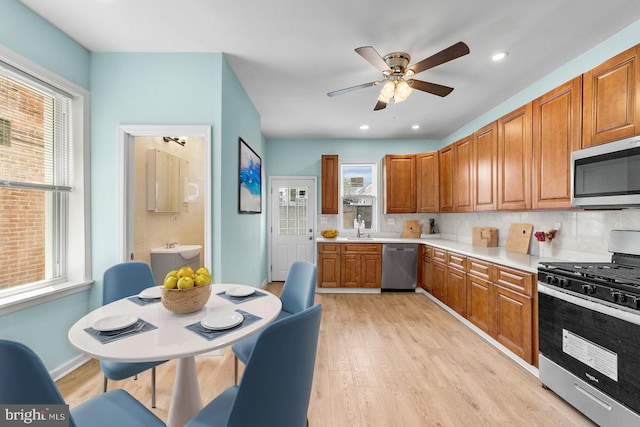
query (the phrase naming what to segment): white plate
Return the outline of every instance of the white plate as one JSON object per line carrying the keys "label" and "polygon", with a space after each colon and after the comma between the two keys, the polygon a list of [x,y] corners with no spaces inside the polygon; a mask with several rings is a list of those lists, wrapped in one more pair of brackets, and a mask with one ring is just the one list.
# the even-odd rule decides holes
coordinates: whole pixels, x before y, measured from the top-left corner
{"label": "white plate", "polygon": [[125,328],[132,325],[138,321],[138,317],[132,315],[124,314],[118,314],[105,317],[96,321],[92,326],[94,330],[103,332],[109,331],[113,331]]}
{"label": "white plate", "polygon": [[207,329],[216,330],[221,330],[228,329],[234,327],[238,325],[244,320],[244,316],[242,314],[235,311],[221,311],[217,312],[210,313],[201,320],[201,325]]}
{"label": "white plate", "polygon": [[255,288],[248,286],[236,286],[234,287],[230,288],[224,293],[228,296],[237,297],[245,297],[251,295],[255,292]]}
{"label": "white plate", "polygon": [[162,294],[161,292],[162,286],[155,286],[153,287],[147,288],[141,291],[138,295],[139,298],[148,299],[156,299],[161,298]]}

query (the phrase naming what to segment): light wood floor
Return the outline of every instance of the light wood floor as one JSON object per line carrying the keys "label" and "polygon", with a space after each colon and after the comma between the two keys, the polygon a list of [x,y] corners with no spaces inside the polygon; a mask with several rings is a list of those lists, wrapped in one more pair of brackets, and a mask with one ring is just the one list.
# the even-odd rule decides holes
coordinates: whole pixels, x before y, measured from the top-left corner
{"label": "light wood floor", "polygon": [[[400,426],[594,426],[591,422],[551,392],[542,388],[535,377],[497,350],[423,295],[411,293],[385,293],[381,294],[318,294],[315,302],[324,305],[315,375],[309,412],[309,423],[311,427]],[[227,348],[222,356],[202,356],[196,360],[203,402],[207,402],[233,383],[233,356]],[[102,377],[98,362],[93,360],[57,382],[63,395],[71,407],[102,392]],[[175,371],[175,361],[157,367],[157,415],[166,421]],[[122,387],[150,407],[150,372],[145,372],[136,380],[131,379],[110,383],[110,387]],[[281,283],[269,284],[268,289],[279,294]]]}

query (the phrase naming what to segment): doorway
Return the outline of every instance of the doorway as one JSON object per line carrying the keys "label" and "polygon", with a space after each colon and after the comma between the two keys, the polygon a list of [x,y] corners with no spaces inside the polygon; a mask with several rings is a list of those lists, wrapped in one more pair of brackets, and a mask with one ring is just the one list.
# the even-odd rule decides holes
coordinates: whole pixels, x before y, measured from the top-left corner
{"label": "doorway", "polygon": [[[199,264],[211,267],[210,197],[211,179],[211,130],[209,126],[121,126],[119,134],[121,157],[121,227],[121,261],[133,260],[151,263],[151,249],[173,242],[180,244],[197,244],[202,246],[199,258]],[[182,173],[178,174],[180,182],[176,184],[176,193],[180,195],[178,203],[169,209],[154,208],[147,203],[157,186],[148,175],[149,153],[156,151],[171,156],[180,161]]]}
{"label": "doorway", "polygon": [[270,281],[282,281],[286,280],[289,269],[292,263],[296,261],[307,261],[315,264],[315,223],[317,184],[317,177],[270,177],[269,182],[270,206],[269,210],[271,219],[270,228]]}

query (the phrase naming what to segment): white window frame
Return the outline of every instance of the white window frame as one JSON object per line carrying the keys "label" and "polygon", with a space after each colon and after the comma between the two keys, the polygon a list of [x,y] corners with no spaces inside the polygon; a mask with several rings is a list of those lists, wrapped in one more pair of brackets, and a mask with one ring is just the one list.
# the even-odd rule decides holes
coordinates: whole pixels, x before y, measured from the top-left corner
{"label": "white window frame", "polygon": [[359,160],[349,161],[345,160],[340,162],[339,167],[339,198],[338,221],[337,229],[341,232],[350,233],[355,233],[354,228],[343,229],[343,202],[344,196],[343,179],[343,165],[370,165],[372,168],[372,182],[375,182],[376,186],[376,192],[373,203],[372,210],[372,222],[371,227],[364,230],[363,231],[367,233],[378,233],[380,216],[379,211],[380,195],[379,162],[376,160]]}
{"label": "white window frame", "polygon": [[47,280],[0,290],[0,316],[88,289],[93,282],[91,278],[90,201],[90,96],[88,91],[63,78],[34,62],[0,45],[0,60],[20,72],[70,95],[72,120],[71,129],[72,152],[71,167],[73,171],[72,192],[68,194],[67,203],[57,212],[64,216],[62,230],[65,250],[62,254],[62,276],[53,280]]}

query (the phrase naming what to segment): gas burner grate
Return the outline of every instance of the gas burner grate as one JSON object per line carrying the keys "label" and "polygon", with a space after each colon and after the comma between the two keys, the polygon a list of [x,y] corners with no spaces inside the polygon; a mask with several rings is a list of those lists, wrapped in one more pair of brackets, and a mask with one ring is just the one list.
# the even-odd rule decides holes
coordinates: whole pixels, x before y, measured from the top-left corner
{"label": "gas burner grate", "polygon": [[611,263],[586,263],[555,262],[551,263],[541,263],[555,271],[560,271],[588,278],[593,278],[606,281],[634,285],[640,285],[640,268],[628,265]]}

